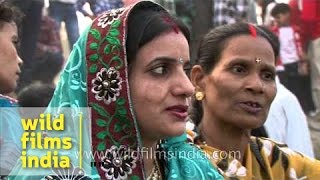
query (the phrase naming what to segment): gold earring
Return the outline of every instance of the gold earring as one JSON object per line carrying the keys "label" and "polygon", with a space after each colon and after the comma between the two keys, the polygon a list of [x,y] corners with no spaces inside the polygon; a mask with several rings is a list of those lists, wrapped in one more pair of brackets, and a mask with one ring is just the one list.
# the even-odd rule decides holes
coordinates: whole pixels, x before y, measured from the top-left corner
{"label": "gold earring", "polygon": [[195,94],[195,96],[196,100],[200,101],[203,100],[204,96],[204,93],[200,91],[197,91]]}

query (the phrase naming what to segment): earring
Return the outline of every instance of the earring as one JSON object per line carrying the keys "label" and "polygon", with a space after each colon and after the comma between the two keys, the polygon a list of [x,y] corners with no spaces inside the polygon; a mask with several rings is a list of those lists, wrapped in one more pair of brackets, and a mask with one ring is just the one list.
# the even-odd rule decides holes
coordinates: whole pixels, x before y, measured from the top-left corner
{"label": "earring", "polygon": [[200,101],[203,100],[204,96],[204,93],[200,91],[197,91],[195,94],[195,96],[196,100]]}
{"label": "earring", "polygon": [[179,58],[178,60],[178,64],[182,64],[183,66],[184,62],[183,58]]}

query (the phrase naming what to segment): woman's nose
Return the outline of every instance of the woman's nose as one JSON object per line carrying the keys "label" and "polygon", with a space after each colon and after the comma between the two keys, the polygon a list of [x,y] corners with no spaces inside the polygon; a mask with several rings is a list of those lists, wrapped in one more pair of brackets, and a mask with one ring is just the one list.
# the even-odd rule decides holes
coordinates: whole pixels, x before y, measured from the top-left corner
{"label": "woman's nose", "polygon": [[21,67],[23,65],[23,61],[18,54],[18,65]]}
{"label": "woman's nose", "polygon": [[192,96],[194,92],[194,87],[191,82],[187,75],[183,72],[183,74],[179,77],[181,78],[177,78],[176,84],[173,92],[174,92],[175,95],[184,95],[182,96],[188,97]]}
{"label": "woman's nose", "polygon": [[246,89],[251,92],[258,94],[260,94],[264,92],[264,85],[265,85],[259,74],[252,74],[247,80],[247,85]]}

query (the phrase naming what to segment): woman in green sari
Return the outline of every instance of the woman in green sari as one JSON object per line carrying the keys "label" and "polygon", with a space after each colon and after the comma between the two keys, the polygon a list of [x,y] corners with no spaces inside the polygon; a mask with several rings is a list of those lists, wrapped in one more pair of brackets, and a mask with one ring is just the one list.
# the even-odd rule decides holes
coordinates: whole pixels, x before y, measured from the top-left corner
{"label": "woman in green sari", "polygon": [[[152,2],[142,1],[126,8],[109,11],[96,18],[74,46],[50,104],[47,112],[54,112],[53,107],[71,107],[75,109],[83,107],[91,107],[91,133],[84,130],[83,134],[92,134],[83,138],[84,144],[89,143],[89,146],[84,147],[83,151],[90,151],[94,155],[91,164],[85,163],[82,166],[93,166],[91,175],[85,170],[79,168],[74,168],[72,177],[94,179],[220,179],[221,177],[200,150],[186,142],[185,128],[187,115],[188,103],[187,98],[191,96],[194,91],[193,87],[184,71],[184,67],[189,64],[189,32],[185,25],[173,17],[162,7]],[[77,147],[77,138],[81,136],[75,128],[68,131],[73,133],[72,144]],[[45,179],[59,179],[59,174],[48,174]],[[75,156],[71,161],[75,167],[81,166]],[[66,121],[66,126],[70,127],[75,121]],[[97,156],[102,152],[105,156]],[[63,154],[63,150],[58,153]]]}

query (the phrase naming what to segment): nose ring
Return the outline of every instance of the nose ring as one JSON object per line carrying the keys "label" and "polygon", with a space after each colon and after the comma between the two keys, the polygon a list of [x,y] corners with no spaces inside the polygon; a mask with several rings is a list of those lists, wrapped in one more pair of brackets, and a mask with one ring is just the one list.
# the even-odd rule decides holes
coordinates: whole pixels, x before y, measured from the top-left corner
{"label": "nose ring", "polygon": [[257,64],[260,64],[261,60],[260,58],[256,58],[255,61]]}
{"label": "nose ring", "polygon": [[179,58],[178,61],[179,64],[184,64],[184,62],[183,58]]}

